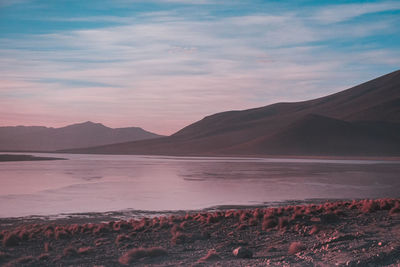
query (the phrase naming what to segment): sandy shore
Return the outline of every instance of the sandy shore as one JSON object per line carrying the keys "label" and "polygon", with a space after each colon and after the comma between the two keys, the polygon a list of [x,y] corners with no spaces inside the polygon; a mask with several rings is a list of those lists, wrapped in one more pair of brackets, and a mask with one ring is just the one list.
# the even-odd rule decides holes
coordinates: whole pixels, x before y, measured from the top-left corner
{"label": "sandy shore", "polygon": [[316,204],[255,209],[192,213],[180,216],[175,215],[122,221],[94,222],[72,219],[64,221],[2,225],[0,232],[1,247],[0,252],[0,265],[9,266],[191,266],[330,266],[398,266],[400,262],[400,199],[370,200],[330,202],[322,204]]}

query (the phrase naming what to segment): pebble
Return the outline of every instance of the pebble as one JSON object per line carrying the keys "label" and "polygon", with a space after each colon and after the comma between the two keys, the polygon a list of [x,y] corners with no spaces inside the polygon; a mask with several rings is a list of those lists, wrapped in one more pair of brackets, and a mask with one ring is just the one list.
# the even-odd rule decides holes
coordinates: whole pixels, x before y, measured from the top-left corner
{"label": "pebble", "polygon": [[238,258],[252,258],[253,254],[254,253],[250,250],[244,247],[239,247],[233,250],[233,255]]}

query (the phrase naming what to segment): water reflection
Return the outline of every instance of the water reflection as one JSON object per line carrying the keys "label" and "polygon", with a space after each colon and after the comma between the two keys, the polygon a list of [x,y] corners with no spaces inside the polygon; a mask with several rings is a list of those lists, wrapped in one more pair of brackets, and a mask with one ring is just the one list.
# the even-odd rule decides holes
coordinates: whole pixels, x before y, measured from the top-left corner
{"label": "water reflection", "polygon": [[400,162],[360,161],[343,161],[276,159],[204,158],[193,158],[87,155],[61,155],[70,159],[66,161],[5,162],[0,163],[0,217],[83,212],[108,211],[127,209],[152,210],[167,210],[196,209],[219,205],[250,205],[268,202],[317,198],[355,198],[398,197],[400,190],[399,176]]}

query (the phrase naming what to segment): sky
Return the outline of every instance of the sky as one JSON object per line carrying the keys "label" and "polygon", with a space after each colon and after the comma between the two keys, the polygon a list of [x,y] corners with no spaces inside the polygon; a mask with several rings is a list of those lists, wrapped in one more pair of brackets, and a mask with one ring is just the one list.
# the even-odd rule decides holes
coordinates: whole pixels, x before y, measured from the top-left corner
{"label": "sky", "polygon": [[161,134],[172,134],[185,126],[213,113],[258,107],[278,102],[302,101],[334,93],[399,69],[400,59],[400,1],[343,1],[175,0],[0,0],[0,125],[42,125],[56,127],[87,121],[99,122],[111,127],[137,126]]}

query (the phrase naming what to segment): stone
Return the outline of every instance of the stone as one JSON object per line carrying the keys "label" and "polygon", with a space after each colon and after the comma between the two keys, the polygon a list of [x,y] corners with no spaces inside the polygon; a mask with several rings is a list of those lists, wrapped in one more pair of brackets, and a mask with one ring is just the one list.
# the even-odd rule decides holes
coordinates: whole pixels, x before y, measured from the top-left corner
{"label": "stone", "polygon": [[233,255],[238,258],[252,258],[253,254],[254,253],[250,250],[244,247],[241,246],[233,250]]}

